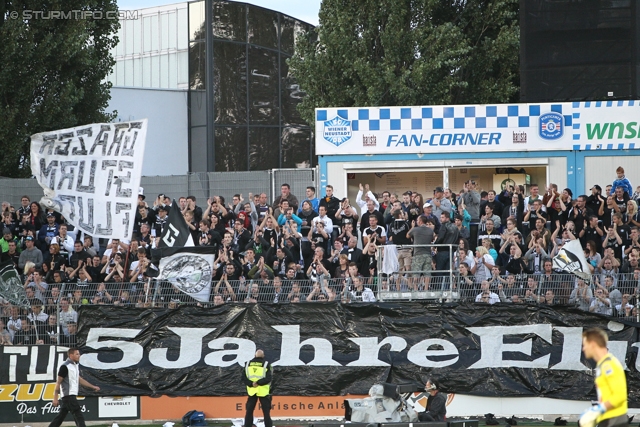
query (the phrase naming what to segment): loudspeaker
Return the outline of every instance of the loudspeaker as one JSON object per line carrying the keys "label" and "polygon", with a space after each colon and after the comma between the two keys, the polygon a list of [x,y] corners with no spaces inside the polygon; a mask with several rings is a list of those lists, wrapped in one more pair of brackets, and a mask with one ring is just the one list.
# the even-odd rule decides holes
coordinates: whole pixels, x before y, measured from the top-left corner
{"label": "loudspeaker", "polygon": [[640,13],[638,1],[604,2],[597,0],[568,1],[548,0],[520,0],[520,101],[525,102],[544,102],[637,99],[640,80]]}
{"label": "loudspeaker", "polygon": [[448,427],[478,427],[479,423],[478,420],[452,420],[448,421]]}

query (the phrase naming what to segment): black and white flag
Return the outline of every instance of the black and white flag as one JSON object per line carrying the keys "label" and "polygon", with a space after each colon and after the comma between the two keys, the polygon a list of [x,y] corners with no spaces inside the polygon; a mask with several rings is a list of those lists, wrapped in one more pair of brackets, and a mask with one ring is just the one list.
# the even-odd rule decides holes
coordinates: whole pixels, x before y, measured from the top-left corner
{"label": "black and white flag", "polygon": [[14,264],[10,261],[7,261],[0,264],[0,296],[9,302],[10,304],[21,307],[29,307],[29,302],[27,298],[25,289],[15,268]]}
{"label": "black and white flag", "polygon": [[210,296],[212,280],[215,275],[215,248],[211,247],[177,247],[161,249],[162,257],[159,263],[159,274],[158,279],[169,282],[182,292],[201,302],[208,302]]}
{"label": "black and white flag", "polygon": [[186,247],[194,247],[195,245],[189,228],[175,200],[173,200],[168,216],[167,224],[161,237],[157,248]]}
{"label": "black and white flag", "polygon": [[580,241],[576,239],[568,242],[563,247],[553,259],[553,267],[560,270],[574,274],[586,280],[589,280],[591,276],[589,265],[584,254]]}
{"label": "black and white flag", "polygon": [[40,133],[31,136],[30,160],[32,172],[43,189],[44,196],[39,202],[46,208],[51,208],[59,212],[73,225],[87,234],[98,238],[131,239],[137,204],[138,190],[140,184],[147,129],[147,119],[130,122],[90,124],[73,128]]}

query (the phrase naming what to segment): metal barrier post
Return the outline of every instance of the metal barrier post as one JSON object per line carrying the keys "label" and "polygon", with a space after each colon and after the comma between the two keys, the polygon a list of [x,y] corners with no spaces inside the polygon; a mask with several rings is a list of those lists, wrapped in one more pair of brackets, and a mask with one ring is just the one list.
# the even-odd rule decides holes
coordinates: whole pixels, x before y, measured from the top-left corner
{"label": "metal barrier post", "polygon": [[[453,297],[453,267],[454,263],[453,262],[454,258],[450,255],[449,268],[449,283],[448,290],[450,298],[451,300]],[[451,255],[453,252],[453,244],[450,244],[450,248],[449,249]]]}
{"label": "metal barrier post", "polygon": [[[384,246],[379,245],[376,249],[378,250],[377,265],[377,272],[378,270],[377,279],[377,297],[378,301],[382,301],[381,297],[380,299],[382,286],[381,287],[382,279],[382,258],[384,254]],[[387,282],[388,284],[388,279]]]}
{"label": "metal barrier post", "polygon": [[160,283],[159,281],[155,281],[154,291],[154,295],[151,303],[151,307],[156,307],[156,300],[158,296],[159,291]]}
{"label": "metal barrier post", "polygon": [[66,298],[65,294],[64,294],[66,286],[66,282],[62,282],[61,287],[60,294],[56,303],[56,318],[57,323],[56,328],[57,337],[56,342],[57,340],[57,345],[60,345],[61,333],[62,335],[60,319],[61,318],[60,313],[60,302],[61,298],[65,297]]}

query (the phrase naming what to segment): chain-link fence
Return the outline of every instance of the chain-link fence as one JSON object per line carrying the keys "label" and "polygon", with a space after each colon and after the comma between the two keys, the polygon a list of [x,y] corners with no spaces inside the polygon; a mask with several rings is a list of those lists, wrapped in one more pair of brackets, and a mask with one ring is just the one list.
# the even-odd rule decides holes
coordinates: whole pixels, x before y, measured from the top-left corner
{"label": "chain-link fence", "polygon": [[[317,187],[317,169],[275,169],[264,171],[216,172],[198,172],[185,175],[161,176],[142,176],[141,185],[148,200],[154,200],[160,193],[176,199],[181,196],[194,195],[201,206],[205,204],[208,197],[217,196],[222,196],[229,202],[234,194],[242,193],[245,199],[248,200],[248,193],[259,194],[263,192],[273,201],[280,193],[280,186],[284,183],[288,183],[291,187],[291,192],[301,200],[305,199],[305,190],[307,186]],[[27,195],[32,200],[38,201],[43,195],[42,189],[34,178],[6,178],[0,177],[0,201],[6,201],[18,208],[22,196]]]}
{"label": "chain-link fence", "polygon": [[594,275],[584,279],[571,274],[551,273],[512,275],[493,275],[478,281],[473,275],[433,270],[429,272],[422,271],[419,281],[414,280],[416,272],[406,272],[372,277],[350,276],[346,269],[344,277],[331,278],[325,274],[311,274],[311,279],[300,279],[298,275],[274,276],[272,272],[260,272],[245,280],[215,280],[210,283],[210,297],[199,301],[167,281],[87,283],[51,283],[46,287],[46,291],[30,294],[31,310],[5,304],[1,318],[13,344],[49,344],[74,345],[78,319],[78,310],[85,305],[110,305],[134,308],[174,309],[184,305],[197,305],[205,308],[223,304],[239,304],[256,303],[267,304],[335,302],[345,304],[363,302],[394,301],[425,301],[435,304],[463,302],[485,304],[523,304],[562,307],[572,307],[602,315],[640,321],[640,273]]}

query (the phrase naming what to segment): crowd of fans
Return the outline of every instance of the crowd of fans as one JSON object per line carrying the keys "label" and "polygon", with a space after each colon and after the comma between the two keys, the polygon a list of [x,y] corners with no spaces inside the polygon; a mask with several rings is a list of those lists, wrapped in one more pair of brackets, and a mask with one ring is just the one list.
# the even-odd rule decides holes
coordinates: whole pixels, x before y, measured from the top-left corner
{"label": "crowd of fans", "polygon": [[[217,255],[209,305],[217,305],[233,302],[375,301],[381,291],[395,296],[406,292],[448,292],[449,297],[488,303],[511,303],[568,304],[606,315],[635,316],[640,275],[640,244],[638,204],[640,186],[635,192],[619,167],[615,181],[603,189],[595,184],[588,195],[575,196],[570,188],[560,189],[553,183],[544,188],[535,185],[510,187],[482,192],[472,179],[457,193],[448,188],[436,187],[431,197],[409,191],[397,195],[386,190],[377,195],[361,183],[355,202],[335,196],[331,185],[320,198],[310,186],[301,201],[282,183],[280,195],[270,203],[266,194],[235,194],[230,202],[219,196],[211,197],[202,208],[194,196],[180,197],[176,202],[197,246],[211,246]],[[168,282],[156,280],[155,250],[168,224],[172,199],[162,193],[151,203],[141,190],[132,240],[97,241],[77,230],[57,212],[43,210],[39,204],[23,195],[18,207],[2,202],[2,261],[10,260],[21,274],[31,308],[28,312],[1,299],[3,310],[0,320],[0,344],[50,343],[74,344],[78,307],[89,303],[147,307],[152,304],[171,307],[197,302]],[[579,240],[589,264],[590,281],[554,270],[552,259],[571,239]]]}

